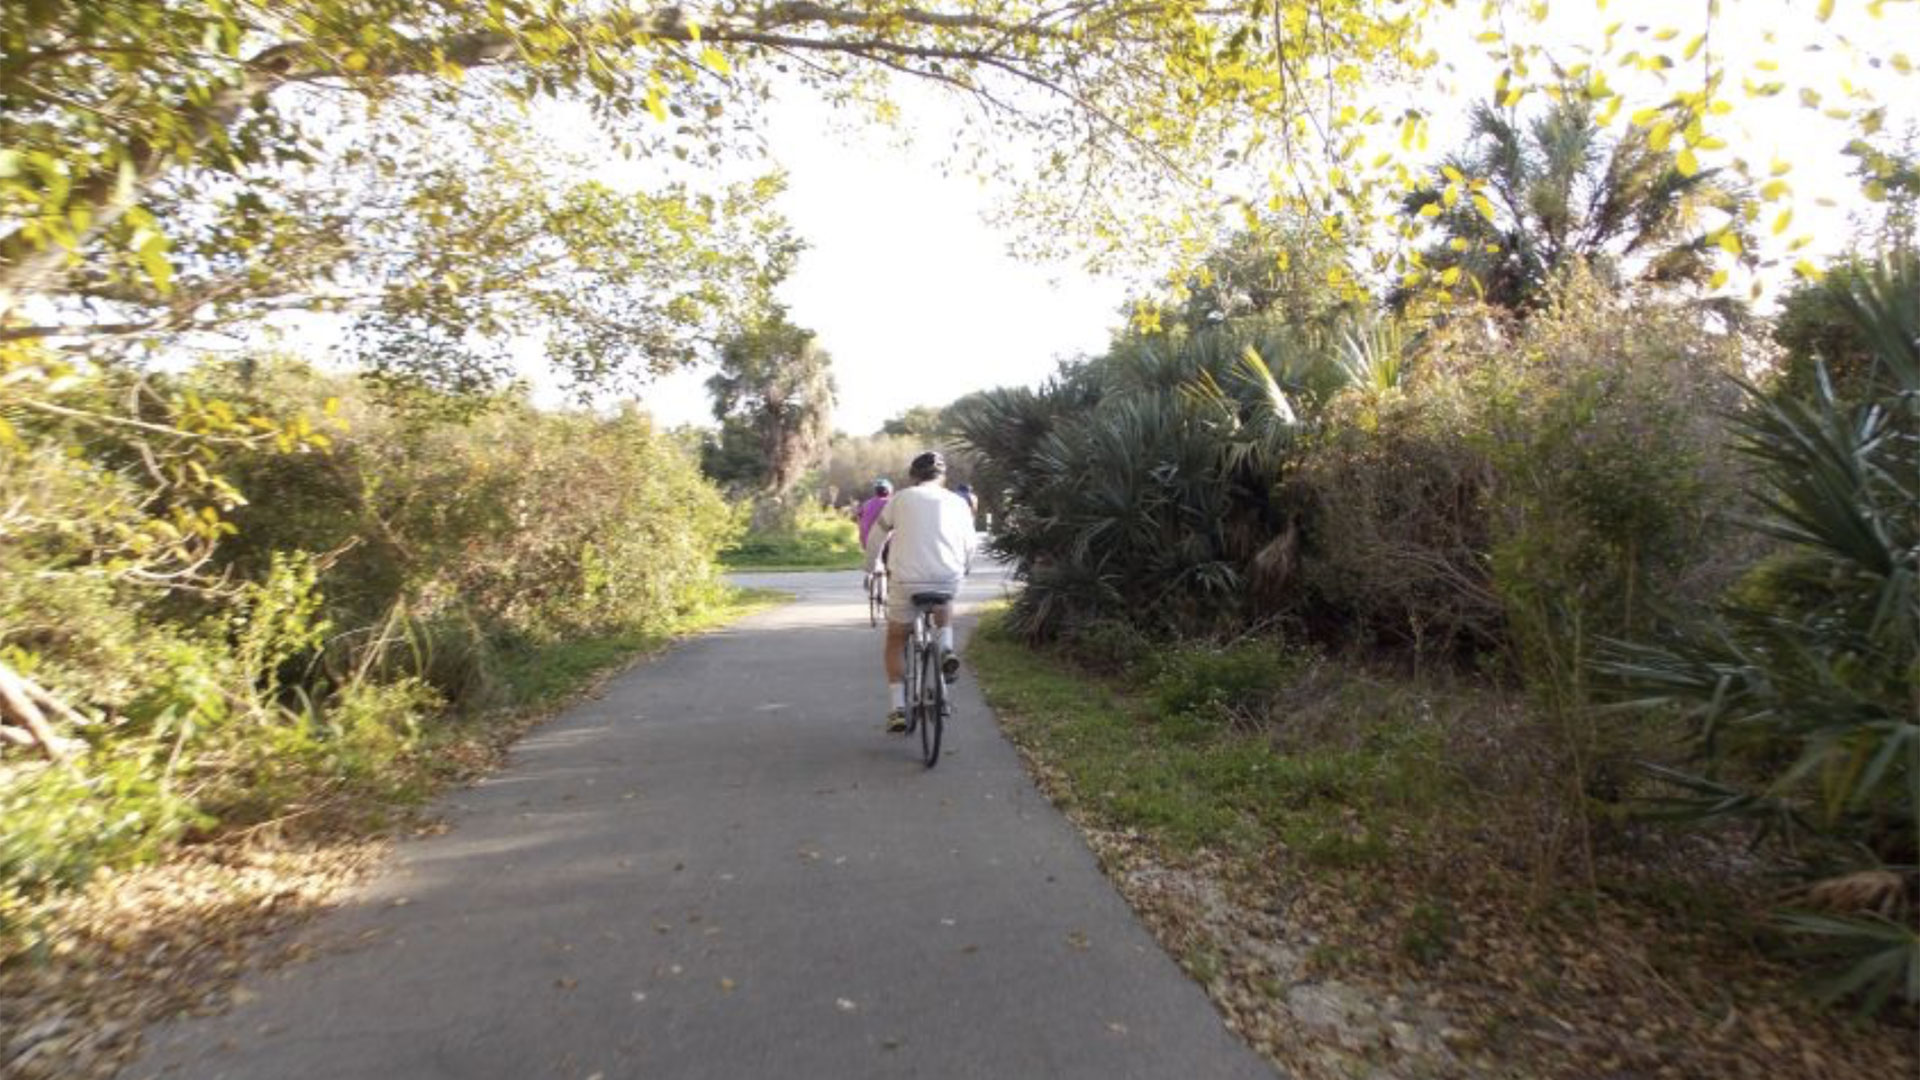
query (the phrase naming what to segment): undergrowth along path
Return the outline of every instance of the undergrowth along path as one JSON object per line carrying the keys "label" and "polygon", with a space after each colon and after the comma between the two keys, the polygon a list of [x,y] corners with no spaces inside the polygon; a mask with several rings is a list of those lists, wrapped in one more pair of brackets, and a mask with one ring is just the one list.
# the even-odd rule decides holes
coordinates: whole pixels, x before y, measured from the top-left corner
{"label": "undergrowth along path", "polygon": [[[228,1014],[159,1028],[127,1077],[182,1075],[235,1078],[709,1076],[1272,1076],[1271,1070],[1228,1032],[1196,986],[1163,954],[1104,878],[1077,832],[1037,792],[965,675],[941,766],[923,770],[913,746],[880,733],[879,633],[869,628],[857,573],[743,576],[738,583],[794,591],[797,602],[694,640],[622,678],[519,744],[506,770],[445,800],[446,832],[401,844],[393,862],[342,909],[301,932],[310,960],[249,975]],[[981,574],[968,585],[969,602],[999,596],[1000,580]]]}

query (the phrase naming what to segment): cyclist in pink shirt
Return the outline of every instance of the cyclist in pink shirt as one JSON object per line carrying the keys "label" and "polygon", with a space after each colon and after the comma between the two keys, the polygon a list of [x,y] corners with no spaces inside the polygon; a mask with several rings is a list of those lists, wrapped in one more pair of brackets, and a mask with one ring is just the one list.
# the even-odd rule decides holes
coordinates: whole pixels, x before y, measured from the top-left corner
{"label": "cyclist in pink shirt", "polygon": [[860,543],[863,550],[874,521],[878,518],[891,496],[894,487],[889,480],[882,478],[875,481],[873,487],[873,495],[860,506],[857,517]]}

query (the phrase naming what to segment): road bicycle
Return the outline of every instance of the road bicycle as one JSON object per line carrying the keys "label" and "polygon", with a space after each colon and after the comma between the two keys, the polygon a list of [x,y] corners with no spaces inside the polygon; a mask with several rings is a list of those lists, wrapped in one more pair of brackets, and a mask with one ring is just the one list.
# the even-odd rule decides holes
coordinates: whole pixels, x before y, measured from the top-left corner
{"label": "road bicycle", "polygon": [[945,720],[950,712],[947,683],[943,675],[939,631],[934,622],[934,610],[953,601],[950,592],[916,593],[912,596],[915,618],[905,645],[905,682],[907,733],[919,732],[924,765],[931,769],[939,758]]}

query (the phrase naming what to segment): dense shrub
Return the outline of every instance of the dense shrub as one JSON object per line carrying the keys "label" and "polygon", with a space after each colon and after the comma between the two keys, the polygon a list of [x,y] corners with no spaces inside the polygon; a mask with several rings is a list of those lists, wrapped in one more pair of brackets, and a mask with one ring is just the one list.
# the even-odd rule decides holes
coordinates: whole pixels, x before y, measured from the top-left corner
{"label": "dense shrub", "polygon": [[808,502],[789,507],[764,529],[749,530],[722,553],[727,565],[738,568],[848,569],[861,565],[865,555],[859,544],[857,524],[847,511],[824,508]]}
{"label": "dense shrub", "polygon": [[1222,724],[1257,731],[1270,727],[1273,702],[1298,679],[1307,662],[1303,656],[1272,640],[1255,638],[1218,648],[1196,643],[1169,651],[1158,663],[1152,689],[1158,714],[1205,722],[1210,726]]}
{"label": "dense shrub", "polygon": [[1303,523],[1298,579],[1302,594],[1291,601],[1321,636],[1344,643],[1411,648],[1415,656],[1466,661],[1503,641],[1502,609],[1491,579],[1489,501],[1493,478],[1490,462],[1468,439],[1470,416],[1459,395],[1432,392],[1423,372],[1387,393],[1350,392],[1337,398],[1292,469],[1286,487],[1287,499]]}
{"label": "dense shrub", "polygon": [[1066,653],[1078,663],[1097,673],[1108,675],[1120,675],[1135,679],[1150,678],[1157,669],[1158,650],[1155,641],[1130,622],[1116,617],[1089,621],[1068,627],[1063,633],[1061,644]]}
{"label": "dense shrub", "polygon": [[1358,380],[1331,403],[1291,469],[1288,496],[1306,524],[1299,572],[1312,622],[1347,640],[1399,644],[1456,661],[1491,652],[1511,655],[1532,680],[1578,667],[1556,652],[1577,639],[1650,624],[1659,609],[1703,601],[1728,581],[1752,552],[1728,546],[1721,519],[1737,486],[1725,439],[1744,342],[1707,332],[1689,310],[1646,302],[1621,304],[1578,275],[1565,281],[1553,301],[1523,325],[1487,313],[1460,315],[1422,341],[1403,378],[1388,390]]}
{"label": "dense shrub", "polygon": [[1495,577],[1510,615],[1549,607],[1581,620],[1590,633],[1610,633],[1647,626],[1660,606],[1679,607],[1707,600],[1740,568],[1742,552],[1729,559],[1723,518],[1738,490],[1729,437],[1745,343],[1740,338],[1704,331],[1695,311],[1646,301],[1624,304],[1586,278],[1567,282],[1550,308],[1529,322],[1516,340],[1468,359],[1463,388],[1478,403],[1472,431],[1494,468],[1493,516]]}
{"label": "dense shrub", "polygon": [[317,410],[331,397],[345,424],[325,456],[250,455],[234,464],[235,484],[273,496],[233,514],[237,535],[222,547],[223,561],[252,576],[279,551],[306,550],[327,564],[318,581],[339,634],[331,642],[329,660],[335,671],[359,663],[376,644],[385,664],[422,676],[455,703],[488,695],[488,652],[525,640],[633,628],[658,628],[712,598],[719,586],[713,554],[736,533],[735,518],[680,445],[658,433],[645,415],[628,409],[610,416],[540,411],[517,399],[498,400],[457,424],[383,406],[349,380],[327,379],[295,366],[275,366],[241,383],[221,379],[218,388],[241,400],[310,402]]}
{"label": "dense shrub", "polygon": [[0,938],[36,894],[81,883],[96,866],[149,856],[186,830],[216,830],[315,808],[404,794],[421,776],[408,759],[446,703],[477,704],[511,652],[555,635],[664,629],[719,589],[712,557],[734,532],[734,518],[685,453],[633,411],[607,417],[543,412],[509,399],[467,408],[390,409],[352,382],[277,363],[151,377],[120,368],[76,368],[28,347],[0,350],[0,676],[35,698],[58,729],[53,741],[29,739],[30,719],[8,700],[0,752]]}
{"label": "dense shrub", "polygon": [[1788,841],[1799,869],[1813,882],[1800,899],[1809,910],[1787,916],[1786,926],[1847,961],[1830,989],[1838,996],[1858,992],[1870,1010],[1896,995],[1920,1004],[1920,617],[1920,321],[1920,260],[1909,258],[1889,269],[1837,279],[1829,299],[1852,319],[1856,339],[1871,346],[1871,361],[1860,373],[1861,402],[1838,400],[1818,378],[1810,398],[1790,384],[1772,393],[1756,390],[1741,429],[1741,451],[1756,464],[1752,527],[1784,547],[1707,620],[1675,633],[1614,645],[1599,668],[1638,710],[1683,715],[1697,756],[1690,770],[1668,770],[1680,803],[1701,817],[1745,819]]}

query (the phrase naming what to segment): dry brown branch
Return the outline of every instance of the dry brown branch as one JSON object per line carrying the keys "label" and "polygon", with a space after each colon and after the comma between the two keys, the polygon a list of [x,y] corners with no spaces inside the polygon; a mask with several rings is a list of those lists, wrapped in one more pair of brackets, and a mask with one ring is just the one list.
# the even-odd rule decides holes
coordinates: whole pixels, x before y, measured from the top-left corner
{"label": "dry brown branch", "polygon": [[[5,662],[0,662],[0,716],[26,732],[50,761],[65,765],[68,761],[67,745],[69,741],[55,734],[38,702],[52,700],[51,696],[14,671]],[[56,713],[72,714],[64,705]]]}

